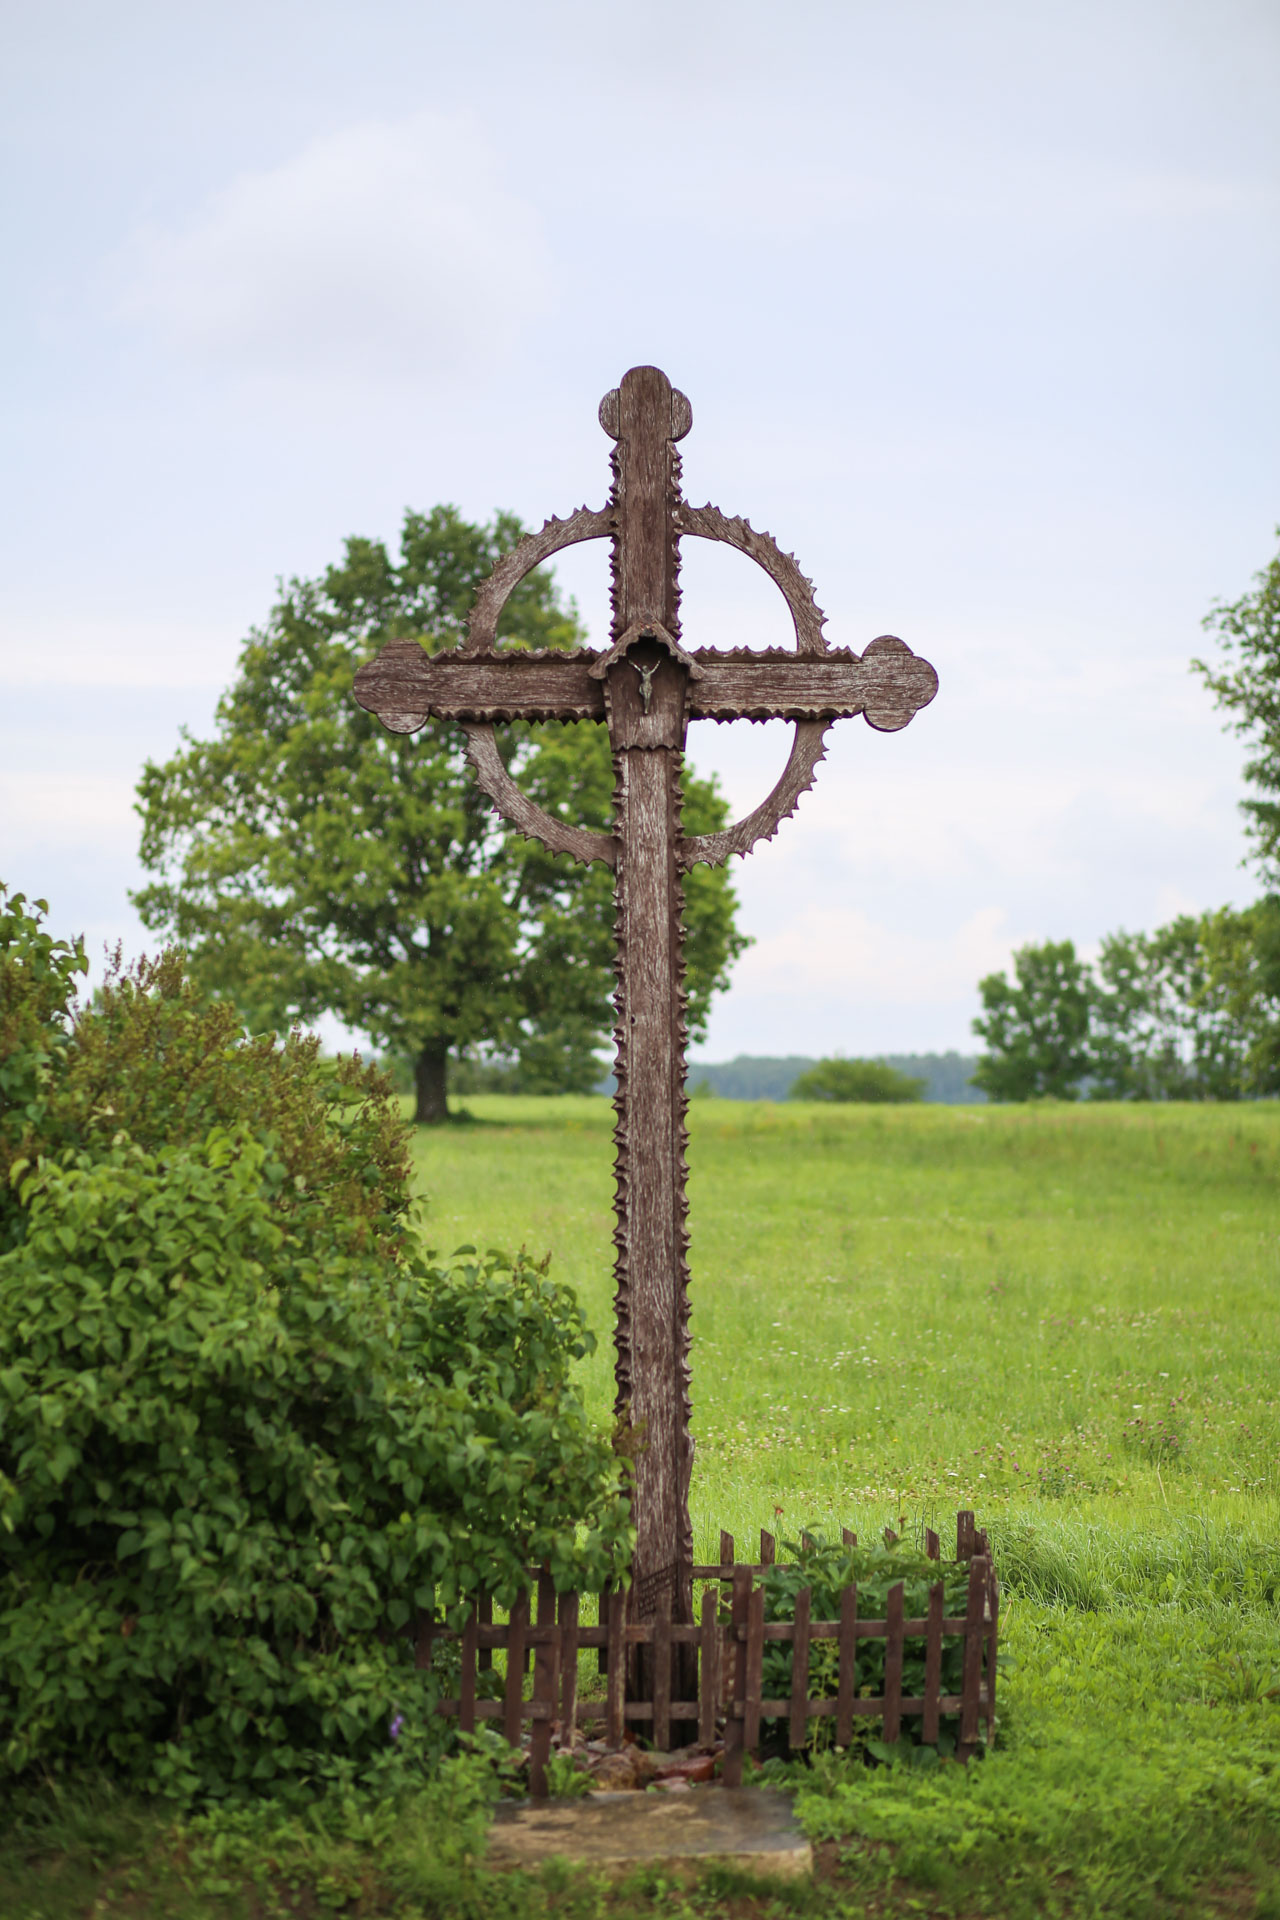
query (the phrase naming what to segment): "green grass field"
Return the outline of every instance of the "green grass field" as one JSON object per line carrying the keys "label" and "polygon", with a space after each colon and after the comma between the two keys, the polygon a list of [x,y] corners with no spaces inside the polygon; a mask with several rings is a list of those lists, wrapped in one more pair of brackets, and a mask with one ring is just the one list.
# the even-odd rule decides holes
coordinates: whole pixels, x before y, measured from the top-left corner
{"label": "green grass field", "polygon": [[[1280,1109],[1252,1107],[839,1108],[700,1100],[690,1107],[693,1371],[697,1448],[693,1500],[701,1553],[719,1531],[781,1526],[938,1519],[967,1504],[984,1518],[1050,1516],[1120,1534],[1196,1519],[1274,1536],[1280,1481]],[[602,1099],[471,1098],[475,1123],[417,1135],[427,1237],[444,1253],[465,1242],[553,1251],[553,1270],[573,1284],[601,1341],[587,1378],[592,1405],[605,1418],[612,1404],[611,1107]]]}
{"label": "green grass field", "polygon": [[[822,1849],[817,1883],[772,1896],[722,1872],[684,1891],[662,1874],[639,1875],[622,1891],[567,1874],[495,1882],[459,1859],[449,1811],[351,1809],[325,1831],[310,1823],[168,1828],[136,1810],[83,1806],[0,1862],[0,1912],[34,1920],[106,1913],[259,1919],[279,1913],[625,1920],[634,1915],[891,1914],[1280,1917],[1280,1205],[1280,1107],[815,1108],[704,1100],[690,1114],[696,1550],[710,1553],[719,1531],[948,1524],[958,1506],[973,1506],[995,1543],[1008,1654],[996,1750],[968,1768],[868,1767],[830,1755],[790,1775],[800,1816]],[[601,1342],[584,1382],[599,1417],[611,1415],[611,1109],[604,1100],[471,1097],[471,1121],[415,1137],[427,1240],[444,1254],[465,1243],[546,1250],[578,1292]]]}

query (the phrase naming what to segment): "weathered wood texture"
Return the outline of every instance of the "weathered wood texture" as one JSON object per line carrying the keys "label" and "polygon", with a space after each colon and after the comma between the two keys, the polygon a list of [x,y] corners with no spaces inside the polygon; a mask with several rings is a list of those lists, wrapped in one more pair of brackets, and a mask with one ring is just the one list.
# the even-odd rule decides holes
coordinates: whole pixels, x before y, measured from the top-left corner
{"label": "weathered wood texture", "polygon": [[[414,732],[431,717],[490,722],[606,719],[605,686],[592,670],[605,656],[590,650],[496,652],[480,655],[455,650],[432,656],[415,640],[392,641],[357,675],[357,697],[394,732]],[[703,650],[685,657],[696,664],[681,702],[688,719],[831,720],[863,714],[880,731],[900,730],[936,693],[935,671],[893,635],[872,640],[861,657],[845,650],[808,658],[776,650],[753,655]],[[632,739],[628,744],[656,744],[657,716],[647,710],[656,737]]]}
{"label": "weathered wood texture", "polygon": [[[861,1617],[856,1585],[842,1591],[837,1620],[814,1620],[809,1589],[800,1591],[793,1620],[766,1622],[764,1589],[754,1581],[774,1563],[772,1538],[762,1533],[759,1563],[698,1565],[692,1575],[706,1586],[695,1625],[673,1619],[671,1587],[659,1587],[651,1617],[629,1621],[621,1593],[592,1596],[595,1623],[584,1621],[578,1593],[554,1594],[546,1572],[529,1576],[537,1594],[537,1624],[530,1625],[528,1596],[518,1599],[506,1624],[492,1624],[492,1603],[479,1605],[458,1636],[434,1625],[430,1634],[460,1640],[459,1692],[436,1707],[469,1733],[481,1719],[500,1721],[507,1741],[519,1746],[529,1731],[531,1792],[546,1792],[546,1764],[554,1742],[566,1749],[583,1723],[602,1723],[608,1743],[620,1746],[630,1729],[639,1729],[663,1752],[688,1728],[708,1748],[723,1734],[725,1783],[740,1784],[744,1760],[758,1749],[764,1722],[785,1722],[790,1747],[804,1746],[813,1719],[835,1718],[835,1743],[847,1747],[858,1723],[879,1719],[886,1744],[901,1738],[903,1719],[920,1718],[922,1743],[936,1746],[943,1714],[959,1720],[957,1757],[967,1761],[981,1744],[994,1741],[999,1590],[984,1538],[961,1530],[958,1544],[985,1550],[971,1553],[965,1615],[945,1618],[942,1581],[930,1588],[926,1617],[906,1618],[901,1582],[890,1590],[884,1619]],[[782,1643],[793,1648],[791,1689],[786,1699],[767,1697],[763,1689],[764,1649]],[[877,1695],[860,1692],[858,1645],[876,1639],[885,1641],[884,1687]],[[836,1694],[810,1692],[813,1643],[837,1642],[838,1678]],[[582,1698],[578,1684],[578,1655],[599,1648],[606,1682],[604,1699]],[[942,1645],[946,1637],[963,1641],[963,1687],[958,1694],[941,1693]],[[926,1648],[924,1692],[910,1697],[901,1691],[906,1642],[922,1640]],[[477,1681],[497,1650],[506,1657],[500,1697],[479,1698]],[[628,1699],[625,1680],[641,1651],[648,1685]],[[533,1683],[525,1698],[526,1659],[533,1652]],[[718,1596],[726,1592],[730,1601],[723,1622]]]}
{"label": "weathered wood texture", "polygon": [[[690,1467],[684,1061],[686,1034],[680,875],[698,862],[718,864],[774,833],[812,781],[830,721],[860,714],[877,730],[897,730],[934,696],[937,675],[895,636],[882,636],[858,654],[828,651],[811,583],[771,537],[709,505],[695,508],[682,499],[677,445],[693,424],[689,403],[656,367],[638,367],[601,401],[600,422],[614,442],[612,491],[607,507],[550,520],[501,559],[476,596],[466,646],[431,656],[412,638],[390,642],[356,674],[355,697],[395,732],[412,733],[433,717],[462,723],[479,783],[519,831],[580,862],[600,861],[615,868],[617,917],[616,1408],[636,1447],[635,1508],[638,1538],[628,1605],[632,1620],[664,1619],[669,1597],[676,1677],[685,1672],[694,1624],[688,1498]],[[791,614],[796,651],[684,651],[680,633],[679,547],[682,536],[725,542],[758,563],[778,586]],[[715,834],[684,836],[680,818],[680,774],[688,719],[779,718],[795,722],[789,762],[772,793],[750,815]],[[522,792],[498,753],[494,724],[516,720],[596,720],[609,726],[616,775],[614,831],[593,832],[551,816]],[[499,632],[506,598],[531,569],[570,545],[598,537],[612,540],[612,643],[606,651],[502,651]],[[667,1660],[663,1645],[631,1662],[632,1691]]]}

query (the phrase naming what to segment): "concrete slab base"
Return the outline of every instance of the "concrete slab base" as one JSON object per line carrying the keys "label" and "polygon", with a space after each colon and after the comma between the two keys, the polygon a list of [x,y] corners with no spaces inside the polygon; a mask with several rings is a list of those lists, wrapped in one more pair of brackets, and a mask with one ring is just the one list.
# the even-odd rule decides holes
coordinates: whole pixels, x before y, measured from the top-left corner
{"label": "concrete slab base", "polygon": [[812,1871],[812,1848],[795,1824],[789,1796],[765,1789],[704,1786],[677,1793],[606,1792],[579,1799],[509,1804],[499,1808],[491,1828],[487,1860],[490,1866],[534,1868],[556,1857],[599,1871],[625,1872],[640,1866],[662,1863],[695,1869],[714,1863],[732,1864],[757,1874],[792,1878]]}

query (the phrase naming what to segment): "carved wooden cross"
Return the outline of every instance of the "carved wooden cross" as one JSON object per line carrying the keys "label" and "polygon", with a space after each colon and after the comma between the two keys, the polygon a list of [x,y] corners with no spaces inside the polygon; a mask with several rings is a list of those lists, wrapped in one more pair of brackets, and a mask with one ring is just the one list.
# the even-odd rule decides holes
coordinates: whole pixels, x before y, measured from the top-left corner
{"label": "carved wooden cross", "polygon": [[[416,640],[393,640],[355,676],[356,698],[394,732],[413,733],[432,716],[462,723],[477,776],[497,808],[525,834],[582,862],[601,861],[615,869],[617,918],[616,1407],[637,1438],[632,1616],[648,1618],[663,1587],[671,1589],[675,1619],[691,1619],[690,1431],[686,1174],[685,1018],[681,873],[700,861],[716,865],[772,835],[810,784],[832,719],[860,714],[878,731],[901,729],[937,692],[936,672],[894,636],[873,639],[863,655],[827,648],[810,583],[767,534],[682,498],[677,445],[693,423],[689,401],[654,367],[638,367],[600,403],[599,421],[616,444],[609,505],[549,521],[502,559],[479,591],[464,646],[430,657]],[[685,651],[679,640],[679,540],[686,534],[729,543],[755,560],[779,586],[792,614],[797,649]],[[679,779],[687,724],[691,718],[793,720],[796,730],[788,764],[772,793],[748,817],[718,833],[688,837],[682,833]],[[571,544],[598,537],[613,541],[613,642],[605,652],[498,650],[497,626],[506,598],[533,567]],[[506,771],[495,746],[494,723],[593,719],[609,727],[616,772],[614,830],[601,833],[567,824],[534,804]]]}

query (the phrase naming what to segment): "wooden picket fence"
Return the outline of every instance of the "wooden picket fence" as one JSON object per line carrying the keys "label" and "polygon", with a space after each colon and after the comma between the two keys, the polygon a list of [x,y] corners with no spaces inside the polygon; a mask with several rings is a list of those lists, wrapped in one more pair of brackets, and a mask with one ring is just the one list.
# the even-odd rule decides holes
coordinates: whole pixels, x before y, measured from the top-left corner
{"label": "wooden picket fence", "polygon": [[[480,1720],[497,1720],[510,1744],[522,1747],[529,1726],[531,1795],[543,1796],[553,1740],[566,1749],[583,1722],[602,1722],[606,1743],[620,1747],[630,1729],[643,1733],[660,1752],[670,1749],[673,1723],[695,1723],[698,1743],[712,1748],[723,1726],[725,1785],[740,1785],[745,1758],[758,1750],[763,1720],[786,1720],[791,1747],[804,1745],[812,1718],[833,1716],[835,1745],[849,1745],[856,1719],[880,1719],[885,1743],[899,1740],[903,1716],[920,1716],[923,1743],[937,1745],[941,1715],[959,1715],[956,1757],[965,1760],[994,1733],[999,1595],[985,1536],[969,1511],[957,1516],[957,1557],[969,1566],[965,1613],[945,1618],[943,1582],[932,1586],[925,1618],[905,1618],[902,1582],[888,1590],[885,1619],[860,1618],[856,1585],[842,1591],[838,1620],[812,1620],[809,1588],[799,1592],[792,1621],[765,1622],[765,1590],[755,1579],[775,1563],[775,1538],[762,1531],[759,1562],[737,1562],[733,1537],[722,1532],[720,1563],[693,1567],[693,1580],[704,1587],[694,1624],[673,1622],[669,1590],[650,1621],[628,1621],[626,1592],[608,1591],[595,1597],[597,1619],[585,1621],[578,1592],[557,1593],[547,1571],[531,1570],[531,1591],[519,1595],[506,1622],[494,1624],[492,1598],[483,1596],[460,1634],[424,1619],[417,1629],[417,1662],[426,1666],[436,1638],[460,1640],[459,1694],[436,1707],[470,1733]],[[766,1642],[793,1647],[791,1692],[786,1699],[763,1698],[763,1659]],[[837,1641],[838,1677],[835,1696],[810,1697],[810,1653],[815,1641]],[[858,1646],[866,1638],[886,1641],[883,1693],[871,1697],[859,1693]],[[902,1692],[904,1645],[920,1638],[926,1643],[924,1693],[909,1697]],[[947,1638],[963,1639],[961,1692],[941,1692],[942,1647]],[[579,1653],[594,1649],[606,1684],[603,1699],[579,1696]],[[495,1650],[507,1655],[501,1699],[479,1698],[478,1674],[492,1669]],[[696,1667],[696,1698],[673,1698],[673,1679],[693,1677]],[[938,1535],[926,1532],[928,1557],[940,1559]],[[640,1697],[627,1698],[639,1674],[645,1677]],[[523,1697],[530,1660],[533,1668],[531,1698]],[[726,1587],[730,1596],[727,1622],[719,1619]],[[856,1536],[845,1529],[844,1544],[856,1546]]]}

